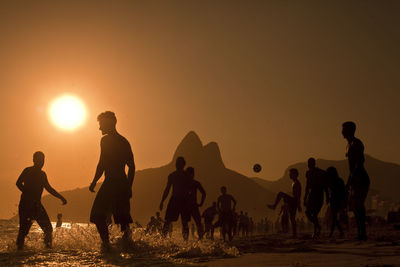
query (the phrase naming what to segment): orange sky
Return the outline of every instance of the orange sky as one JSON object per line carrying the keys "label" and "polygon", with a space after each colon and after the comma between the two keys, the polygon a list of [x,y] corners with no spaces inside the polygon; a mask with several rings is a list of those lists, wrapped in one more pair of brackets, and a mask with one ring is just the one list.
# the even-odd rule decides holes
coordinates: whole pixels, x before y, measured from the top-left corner
{"label": "orange sky", "polygon": [[[43,149],[47,157],[45,169],[52,184],[59,190],[90,185],[98,158],[100,134],[96,120],[97,113],[106,110],[116,111],[119,131],[128,138],[133,148],[138,169],[160,166],[169,162],[177,145],[188,131],[195,130],[204,142],[215,141],[219,144],[226,166],[247,175],[253,175],[251,168],[256,161],[264,167],[260,177],[278,179],[288,165],[309,158],[343,159],[345,143],[340,134],[340,124],[346,120],[355,120],[359,126],[358,134],[365,143],[367,153],[384,160],[400,163],[399,144],[400,129],[398,125],[400,72],[400,23],[398,2],[358,1],[338,3],[287,1],[142,1],[0,1],[0,119],[2,130],[0,141],[1,179],[15,181],[23,168],[31,164],[32,152]],[[86,103],[89,113],[86,125],[74,133],[65,133],[54,127],[48,119],[47,107],[54,98],[65,92],[76,94]]]}

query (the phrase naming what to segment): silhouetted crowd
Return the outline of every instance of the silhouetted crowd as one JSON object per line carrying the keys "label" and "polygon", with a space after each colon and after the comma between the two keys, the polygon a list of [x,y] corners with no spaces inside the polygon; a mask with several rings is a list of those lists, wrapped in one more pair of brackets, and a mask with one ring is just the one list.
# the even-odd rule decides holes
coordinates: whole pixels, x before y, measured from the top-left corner
{"label": "silhouetted crowd", "polygon": [[[303,203],[309,223],[305,223],[303,219],[296,219],[297,212],[302,212],[301,198],[302,187],[298,179],[299,173],[295,168],[289,169],[289,177],[292,181],[292,195],[279,191],[273,204],[267,206],[274,210],[281,201],[283,202],[279,214],[281,227],[281,231],[285,233],[289,231],[289,221],[292,227],[293,236],[297,235],[297,229],[304,230],[311,223],[313,228],[313,238],[318,238],[321,231],[319,215],[325,199],[329,212],[326,222],[330,227],[330,237],[338,229],[340,236],[344,236],[343,227],[349,227],[347,211],[353,211],[359,240],[366,240],[366,212],[364,204],[369,190],[370,180],[364,166],[364,144],[354,136],[356,128],[355,122],[345,122],[342,126],[342,135],[348,141],[346,155],[348,159],[350,174],[346,184],[333,166],[325,170],[318,168],[314,158],[309,159]],[[189,240],[189,223],[193,218],[192,237],[197,227],[197,237],[201,240],[205,234],[207,238],[213,239],[215,229],[219,227],[222,239],[231,241],[234,236],[248,237],[255,233],[268,232],[279,228],[279,219],[274,223],[266,218],[257,223],[244,211],[236,212],[236,199],[228,191],[226,185],[220,188],[221,193],[215,202],[201,213],[199,208],[203,206],[206,196],[206,192],[200,182],[195,179],[195,169],[190,166],[185,169],[185,160],[182,156],[176,158],[176,170],[169,175],[159,207],[160,211],[164,209],[164,203],[171,191],[163,220],[159,212],[151,218],[146,228],[147,233],[159,232],[165,237],[172,234],[172,223],[181,218],[183,240]],[[133,154],[128,140],[118,133],[116,129],[117,118],[113,112],[107,111],[98,115],[99,128],[103,135],[100,144],[100,158],[89,191],[95,192],[97,181],[104,175],[104,181],[97,193],[90,214],[90,222],[95,224],[102,242],[102,249],[110,250],[109,227],[112,215],[115,224],[120,225],[123,234],[122,239],[128,246],[132,240],[130,226],[133,222],[130,212],[130,200],[132,196],[132,186],[135,174],[135,166]],[[24,169],[15,184],[22,193],[19,205],[19,221],[20,225],[17,240],[18,250],[24,247],[24,240],[32,225],[33,221],[37,221],[44,233],[44,240],[46,247],[52,247],[52,226],[47,213],[41,202],[41,196],[44,189],[61,200],[63,204],[67,204],[67,200],[50,186],[46,173],[42,170],[45,160],[44,152],[36,151],[33,156],[33,165]],[[58,218],[57,227],[62,226],[62,214]],[[201,195],[201,201],[196,200],[198,191]],[[124,170],[128,166],[128,173]]]}

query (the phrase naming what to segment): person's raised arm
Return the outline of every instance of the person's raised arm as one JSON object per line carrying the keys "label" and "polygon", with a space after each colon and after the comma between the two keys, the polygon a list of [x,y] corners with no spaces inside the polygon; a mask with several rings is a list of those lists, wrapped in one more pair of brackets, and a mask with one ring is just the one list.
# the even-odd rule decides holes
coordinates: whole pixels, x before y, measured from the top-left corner
{"label": "person's raised arm", "polygon": [[103,152],[104,142],[103,140],[105,139],[102,139],[101,142],[101,150],[100,157],[96,170],[95,175],[92,182],[89,187],[89,189],[91,192],[95,192],[94,189],[98,180],[100,179],[103,174],[104,170],[104,156]]}
{"label": "person's raised arm", "polygon": [[50,185],[46,176],[45,175],[44,187],[49,193],[57,198],[58,198],[62,201],[63,205],[67,204],[67,200],[53,188]]}
{"label": "person's raised arm", "polygon": [[161,202],[159,208],[161,211],[163,208],[163,204],[165,200],[168,196],[170,189],[172,185],[171,180],[170,182],[170,178],[168,178],[168,180],[165,190],[164,190]]}
{"label": "person's raised arm", "polygon": [[26,171],[24,170],[21,174],[17,180],[16,185],[21,192],[23,192],[24,186],[24,182]]}
{"label": "person's raised arm", "polygon": [[204,203],[206,197],[206,193],[204,189],[200,183],[198,183],[198,188],[202,196],[201,197],[201,201],[199,205],[197,206],[201,207]]}

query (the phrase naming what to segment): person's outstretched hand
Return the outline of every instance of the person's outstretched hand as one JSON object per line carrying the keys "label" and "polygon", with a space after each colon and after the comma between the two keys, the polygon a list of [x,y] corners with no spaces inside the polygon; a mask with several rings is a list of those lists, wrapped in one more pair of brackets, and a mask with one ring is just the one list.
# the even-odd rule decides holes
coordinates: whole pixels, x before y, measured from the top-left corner
{"label": "person's outstretched hand", "polygon": [[67,204],[67,200],[64,198],[62,198],[61,201],[62,201],[62,205],[66,205]]}
{"label": "person's outstretched hand", "polygon": [[89,187],[89,191],[94,192],[95,192],[94,189],[96,185],[97,184],[92,182]]}

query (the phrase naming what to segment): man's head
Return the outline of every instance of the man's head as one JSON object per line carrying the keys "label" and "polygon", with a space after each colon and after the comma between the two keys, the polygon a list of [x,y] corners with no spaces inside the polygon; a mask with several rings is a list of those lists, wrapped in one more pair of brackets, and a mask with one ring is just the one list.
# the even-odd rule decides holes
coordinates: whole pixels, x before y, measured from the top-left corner
{"label": "man's head", "polygon": [[316,160],[315,159],[311,157],[311,158],[308,159],[308,167],[310,170],[315,168],[316,164]]}
{"label": "man's head", "polygon": [[190,179],[194,179],[194,168],[192,167],[188,167],[186,170],[186,174],[189,180]]}
{"label": "man's head", "polygon": [[355,123],[351,121],[347,121],[342,124],[342,133],[343,137],[347,139],[350,139],[355,136],[354,135],[356,130],[356,125]]}
{"label": "man's head", "polygon": [[295,168],[291,168],[289,171],[289,175],[290,179],[295,180],[298,178],[298,170]]}
{"label": "man's head", "polygon": [[338,177],[338,173],[336,168],[332,166],[328,168],[327,171],[327,175],[329,179],[333,179]]}
{"label": "man's head", "polygon": [[221,192],[224,196],[226,194],[227,190],[228,189],[224,186],[223,185],[220,189]]}
{"label": "man's head", "polygon": [[101,131],[103,135],[111,133],[115,131],[116,130],[116,126],[117,120],[114,112],[108,111],[106,111],[98,115],[97,119],[99,123],[99,128]]}
{"label": "man's head", "polygon": [[33,160],[34,166],[39,168],[41,169],[43,167],[44,163],[45,156],[43,152],[39,151],[38,151],[33,154]]}
{"label": "man's head", "polygon": [[185,166],[186,163],[184,158],[182,157],[178,157],[176,160],[176,169],[179,170],[183,170]]}

